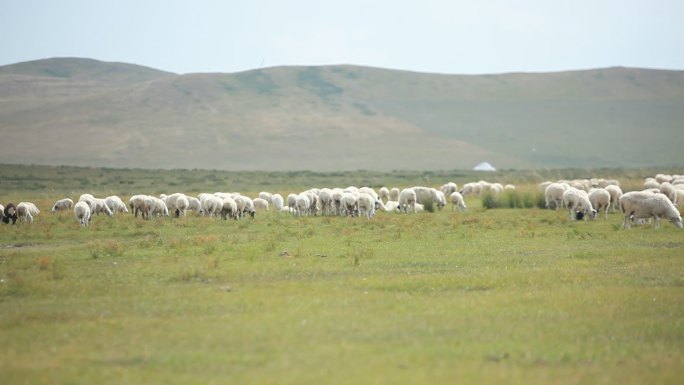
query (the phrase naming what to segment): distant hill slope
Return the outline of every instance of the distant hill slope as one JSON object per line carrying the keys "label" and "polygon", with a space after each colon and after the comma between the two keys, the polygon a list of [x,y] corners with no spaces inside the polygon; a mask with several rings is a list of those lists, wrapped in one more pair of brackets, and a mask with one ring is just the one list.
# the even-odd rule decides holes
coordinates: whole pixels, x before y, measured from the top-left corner
{"label": "distant hill slope", "polygon": [[4,144],[0,163],[55,164],[118,167],[226,169],[231,170],[316,170],[469,169],[483,160],[502,168],[682,166],[684,142],[684,72],[628,68],[612,68],[554,73],[481,75],[475,76],[428,74],[345,65],[314,67],[276,67],[230,74],[212,73],[177,75],[138,66],[85,59],[54,59],[0,67],[0,132]]}

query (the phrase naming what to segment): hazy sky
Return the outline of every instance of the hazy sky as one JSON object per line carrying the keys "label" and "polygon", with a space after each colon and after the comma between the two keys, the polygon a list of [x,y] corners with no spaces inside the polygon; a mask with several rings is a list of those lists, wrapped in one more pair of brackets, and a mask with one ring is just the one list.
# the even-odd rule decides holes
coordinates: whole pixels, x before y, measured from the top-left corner
{"label": "hazy sky", "polygon": [[133,63],[178,73],[201,72],[233,72],[280,65],[354,64],[416,71],[462,74],[496,73],[518,71],[550,71],[615,66],[684,69],[684,0],[543,0],[443,1],[433,0],[401,1],[249,0],[229,1],[118,0],[112,1],[80,0],[0,0],[0,65],[51,57],[86,57],[101,60]]}

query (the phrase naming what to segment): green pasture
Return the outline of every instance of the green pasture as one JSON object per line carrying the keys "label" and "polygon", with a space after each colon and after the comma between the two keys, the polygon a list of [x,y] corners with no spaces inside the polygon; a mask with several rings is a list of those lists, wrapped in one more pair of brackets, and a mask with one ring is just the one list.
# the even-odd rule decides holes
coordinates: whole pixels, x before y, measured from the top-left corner
{"label": "green pasture", "polygon": [[611,213],[608,220],[570,222],[566,212],[537,209],[484,209],[478,198],[469,198],[467,212],[440,211],[415,214],[378,213],[374,218],[293,217],[286,213],[261,212],[253,220],[225,221],[202,217],[137,219],[130,214],[93,218],[89,228],[80,228],[72,213],[50,214],[50,205],[65,194],[31,190],[13,192],[12,199],[34,200],[43,211],[32,224],[0,225],[0,384],[318,384],[679,384],[684,376],[684,233],[665,221],[658,231],[651,224],[622,230],[622,214]]}

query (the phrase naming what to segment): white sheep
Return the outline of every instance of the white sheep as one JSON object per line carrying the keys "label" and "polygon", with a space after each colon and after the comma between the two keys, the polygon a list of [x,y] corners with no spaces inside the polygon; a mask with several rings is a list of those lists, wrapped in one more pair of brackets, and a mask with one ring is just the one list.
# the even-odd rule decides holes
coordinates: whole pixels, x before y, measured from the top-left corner
{"label": "white sheep", "polygon": [[359,216],[363,213],[365,213],[365,215],[369,221],[374,214],[375,216],[375,207],[377,199],[370,194],[362,192],[358,196],[357,200],[357,204]]}
{"label": "white sheep", "polygon": [[258,198],[253,199],[253,202],[255,210],[259,211],[263,210],[265,211],[269,211],[269,201],[263,198],[260,197]]}
{"label": "white sheep", "polygon": [[190,203],[189,199],[190,198],[185,195],[181,195],[183,196],[179,196],[176,200],[176,214],[179,218],[181,216],[185,217],[187,214],[187,212],[190,208]]}
{"label": "white sheep", "polygon": [[550,183],[546,188],[544,193],[545,197],[546,206],[547,208],[556,210],[562,207],[563,199],[563,194],[569,187],[569,185],[562,183]]}
{"label": "white sheep", "polygon": [[610,207],[611,199],[611,194],[606,189],[602,188],[596,188],[591,190],[588,194],[589,201],[590,201],[593,208],[599,213],[603,209],[605,213],[605,219],[608,220],[608,208]]}
{"label": "white sheep", "polygon": [[417,201],[416,192],[411,188],[406,188],[401,191],[399,195],[399,199],[400,211],[406,213],[411,212],[416,213],[416,205]]}
{"label": "white sheep", "polygon": [[384,211],[389,212],[399,212],[399,202],[397,201],[389,201],[383,205],[382,208]]}
{"label": "white sheep", "polygon": [[297,213],[297,194],[291,193],[287,195],[287,205],[291,214],[296,215]]}
{"label": "white sheep", "polygon": [[389,201],[393,201],[398,202],[399,200],[400,191],[399,188],[395,187],[393,188],[391,188],[389,194]]}
{"label": "white sheep", "polygon": [[270,204],[271,202],[272,204],[273,194],[263,191],[258,194],[258,198],[260,198],[264,200]]}
{"label": "white sheep", "polygon": [[201,195],[200,200],[202,207],[202,212],[206,215],[213,218],[220,213],[223,208],[223,199],[211,194]]}
{"label": "white sheep", "polygon": [[466,207],[467,208],[463,197],[458,191],[454,191],[454,192],[450,194],[450,199],[452,206],[452,210],[453,212],[456,207],[459,211],[466,210]]}
{"label": "white sheep", "polygon": [[670,182],[664,182],[660,185],[659,189],[661,193],[666,195],[670,200],[672,202],[676,205],[677,201],[678,189],[673,186]]}
{"label": "white sheep", "polygon": [[238,219],[238,206],[236,200],[231,197],[225,197],[223,199],[220,214],[222,219],[226,220],[229,217],[236,220]]}
{"label": "white sheep", "polygon": [[197,198],[189,196],[187,196],[188,203],[187,210],[195,211],[196,213],[201,214],[202,210],[201,201]]}
{"label": "white sheep", "polygon": [[311,202],[309,199],[308,195],[305,193],[301,193],[296,196],[295,201],[296,205],[295,203],[296,216],[300,216],[303,215],[301,214],[308,215],[310,208]]}
{"label": "white sheep", "polygon": [[37,215],[40,211],[34,203],[30,202],[19,202],[16,207],[17,215],[19,221],[22,222],[29,222],[29,223],[33,222],[33,216]]}
{"label": "white sheep", "polygon": [[72,200],[68,198],[57,200],[52,207],[52,208],[51,212],[55,213],[56,212],[62,211],[69,210],[73,207],[73,200]]}
{"label": "white sheep", "polygon": [[610,202],[610,206],[613,211],[617,211],[619,204],[619,200],[623,193],[622,189],[617,185],[611,184],[610,184],[605,187],[606,191],[608,191],[611,197]]}
{"label": "white sheep", "polygon": [[139,212],[144,219],[147,214],[147,210],[145,204],[145,199],[148,195],[138,194],[139,195],[134,195],[130,197],[129,202],[129,206],[131,210],[135,217],[137,217]]}
{"label": "white sheep", "polygon": [[319,192],[319,202],[322,215],[330,215],[334,212],[333,199],[333,191],[328,188],[322,188]]}
{"label": "white sheep", "polygon": [[620,200],[620,206],[625,216],[623,224],[624,229],[630,228],[630,222],[633,220],[655,218],[655,229],[660,228],[660,219],[664,218],[670,221],[678,228],[683,228],[682,218],[678,210],[666,195],[657,193],[656,194],[642,191],[633,191],[623,194]]}
{"label": "white sheep", "polygon": [[78,201],[74,206],[74,213],[76,218],[79,222],[82,227],[87,227],[89,223],[91,215],[90,206],[84,201]]}
{"label": "white sheep", "polygon": [[168,209],[166,205],[162,199],[152,196],[146,196],[144,200],[145,202],[145,206],[147,213],[147,217],[149,220],[153,216],[168,216],[169,214]]}
{"label": "white sheep", "polygon": [[341,211],[345,213],[348,216],[356,216],[358,213],[358,198],[356,194],[352,192],[344,192],[340,200],[341,204]]}
{"label": "white sheep", "polygon": [[564,191],[562,198],[563,198],[563,204],[568,210],[570,220],[575,221],[577,212],[582,212],[589,215],[591,219],[595,219],[596,211],[589,200],[587,192],[573,187],[571,187]]}
{"label": "white sheep", "polygon": [[442,191],[432,188],[420,186],[416,186],[412,188],[416,195],[416,202],[424,205],[430,202],[434,204],[439,209],[443,208],[446,204],[446,200]]}
{"label": "white sheep", "polygon": [[272,195],[272,202],[276,210],[276,211],[280,211],[283,209],[284,201],[282,195],[276,193]]}
{"label": "white sheep", "polygon": [[452,193],[458,191],[458,187],[456,183],[452,182],[447,182],[446,184],[442,185],[440,189],[444,194],[446,196],[451,196]]}
{"label": "white sheep", "polygon": [[390,192],[388,188],[383,186],[383,187],[380,188],[378,194],[381,200],[383,200],[386,202],[389,200]]}
{"label": "white sheep", "polygon": [[115,195],[111,195],[113,196],[109,196],[104,199],[106,205],[110,210],[113,214],[120,212],[128,212],[128,208],[127,207],[119,197]]}

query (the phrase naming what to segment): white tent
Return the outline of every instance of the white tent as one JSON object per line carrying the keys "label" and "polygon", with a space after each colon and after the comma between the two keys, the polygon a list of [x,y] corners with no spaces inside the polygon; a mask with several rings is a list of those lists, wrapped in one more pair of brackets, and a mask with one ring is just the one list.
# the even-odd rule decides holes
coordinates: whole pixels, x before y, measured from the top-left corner
{"label": "white tent", "polygon": [[496,170],[490,163],[486,162],[482,162],[473,168],[473,170],[478,171],[496,171]]}

